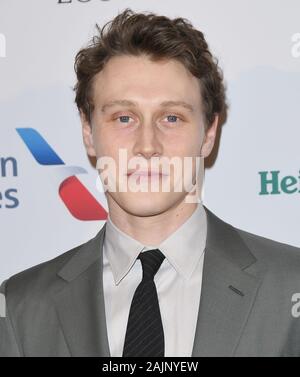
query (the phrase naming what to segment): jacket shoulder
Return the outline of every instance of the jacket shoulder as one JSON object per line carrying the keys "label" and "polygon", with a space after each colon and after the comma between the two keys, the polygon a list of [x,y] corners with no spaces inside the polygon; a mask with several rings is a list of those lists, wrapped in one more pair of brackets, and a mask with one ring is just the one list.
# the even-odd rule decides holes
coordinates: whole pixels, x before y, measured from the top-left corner
{"label": "jacket shoulder", "polygon": [[[284,270],[288,269],[297,271],[298,277],[300,270],[300,248],[268,238],[249,232],[222,219],[208,209],[206,207],[211,233],[211,238],[221,238],[220,248],[225,242],[229,251],[231,246],[230,242],[236,242],[242,248],[244,245],[256,260],[256,264],[260,264],[268,270]],[[222,240],[222,235],[224,236]]]}
{"label": "jacket shoulder", "polygon": [[0,292],[6,296],[14,296],[14,298],[19,297],[23,302],[26,296],[31,297],[36,294],[42,298],[45,293],[55,289],[56,287],[59,288],[60,279],[57,279],[57,272],[61,270],[74,256],[82,251],[84,251],[87,246],[96,236],[87,241],[70,249],[62,254],[52,259],[29,268],[18,273],[12,276],[3,282],[0,289]]}
{"label": "jacket shoulder", "polygon": [[278,270],[282,270],[291,272],[295,271],[298,275],[300,272],[300,248],[295,246],[273,240],[238,228],[234,228],[255,257],[259,261],[263,263],[269,269]]}

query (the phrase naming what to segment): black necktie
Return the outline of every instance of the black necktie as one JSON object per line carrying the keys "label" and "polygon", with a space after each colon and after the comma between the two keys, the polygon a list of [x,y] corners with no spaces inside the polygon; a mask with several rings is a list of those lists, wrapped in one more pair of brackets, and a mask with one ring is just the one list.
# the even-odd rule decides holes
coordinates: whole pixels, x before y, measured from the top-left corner
{"label": "black necktie", "polygon": [[140,253],[138,257],[141,261],[143,270],[143,277],[134,294],[130,309],[128,321],[123,352],[123,357],[164,357],[164,335],[160,311],[156,287],[154,280],[155,275],[162,263],[165,257],[159,249],[154,249]]}

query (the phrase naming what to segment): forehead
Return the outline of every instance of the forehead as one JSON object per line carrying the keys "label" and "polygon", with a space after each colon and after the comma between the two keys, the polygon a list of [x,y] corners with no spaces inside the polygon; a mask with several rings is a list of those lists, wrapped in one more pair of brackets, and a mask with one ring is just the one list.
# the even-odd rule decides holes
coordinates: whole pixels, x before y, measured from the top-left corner
{"label": "forehead", "polygon": [[158,103],[164,101],[188,101],[194,106],[199,106],[201,101],[200,88],[199,80],[188,71],[183,64],[174,59],[170,60],[151,61],[149,57],[143,55],[141,56],[120,56],[111,58],[106,64],[103,70],[94,77],[93,86],[93,95],[95,103],[101,103],[113,100],[117,98],[130,98],[136,102]]}

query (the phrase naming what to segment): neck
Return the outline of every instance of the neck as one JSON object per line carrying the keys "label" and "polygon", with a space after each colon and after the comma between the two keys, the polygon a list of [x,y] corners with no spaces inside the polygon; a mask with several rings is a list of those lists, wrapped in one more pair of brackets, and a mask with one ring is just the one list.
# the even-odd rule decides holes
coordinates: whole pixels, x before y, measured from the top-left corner
{"label": "neck", "polygon": [[108,198],[109,216],[114,225],[115,225],[123,232],[141,243],[145,245],[158,245],[179,228],[193,213],[196,209],[198,205],[197,203],[186,203],[184,200],[178,204],[178,203],[164,212],[150,216],[139,216],[127,212],[122,208],[109,196]]}

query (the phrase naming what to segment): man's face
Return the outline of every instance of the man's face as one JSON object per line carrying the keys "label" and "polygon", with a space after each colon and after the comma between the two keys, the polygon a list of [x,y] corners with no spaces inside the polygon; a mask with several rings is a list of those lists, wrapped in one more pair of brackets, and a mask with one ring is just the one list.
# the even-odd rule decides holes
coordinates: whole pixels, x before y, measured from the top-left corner
{"label": "man's face", "polygon": [[[199,82],[181,63],[175,60],[167,60],[154,62],[144,55],[139,57],[129,56],[119,56],[110,59],[102,71],[95,76],[93,86],[93,93],[94,109],[90,123],[81,115],[84,141],[88,154],[97,158],[110,157],[116,162],[116,192],[107,191],[108,204],[121,207],[126,212],[136,216],[150,216],[164,212],[182,202],[187,194],[186,189],[174,193],[174,186],[176,182],[173,165],[170,165],[170,176],[161,175],[149,177],[127,176],[127,173],[138,169],[150,171],[151,162],[154,158],[166,161],[175,157],[183,161],[186,156],[194,159],[201,154],[204,158],[209,154],[213,146],[217,127],[217,119],[205,135],[205,128]],[[127,156],[126,164],[132,157],[139,157],[144,166],[127,167],[125,174],[119,174],[119,149],[126,150]],[[123,192],[119,192],[119,185],[126,179],[129,184],[130,179],[139,184],[147,179],[148,192],[132,192],[129,188]],[[151,191],[151,180],[156,180],[159,187],[158,193]],[[165,179],[170,180],[170,189],[165,193],[162,184]],[[196,176],[195,164],[193,165],[191,180]]]}

